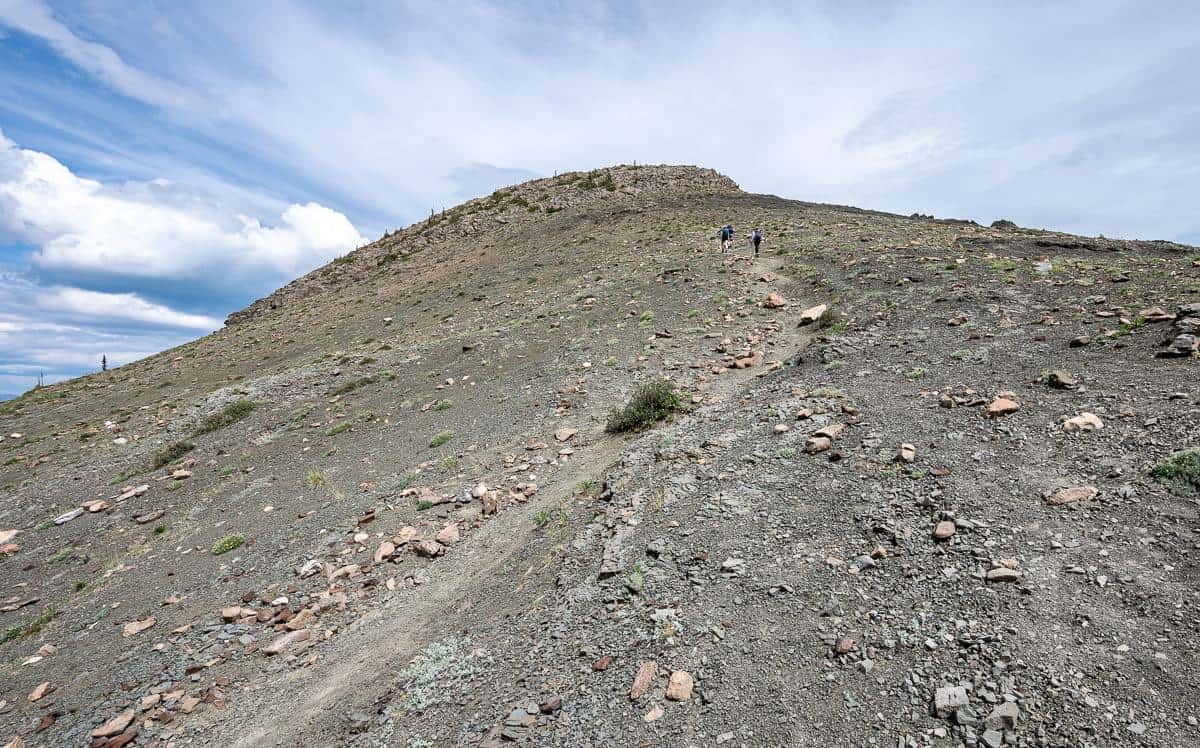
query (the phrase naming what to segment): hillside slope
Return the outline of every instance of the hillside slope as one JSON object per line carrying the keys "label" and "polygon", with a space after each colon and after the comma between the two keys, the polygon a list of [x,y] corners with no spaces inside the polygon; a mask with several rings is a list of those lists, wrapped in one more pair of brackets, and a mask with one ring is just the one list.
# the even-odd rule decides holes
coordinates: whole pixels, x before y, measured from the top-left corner
{"label": "hillside slope", "polygon": [[[432,217],[323,267],[238,313],[215,334],[120,369],[41,389],[0,407],[1,737],[32,745],[838,745],[1184,745],[1196,738],[1197,547],[1200,428],[1200,252],[1192,248],[885,214],[749,194],[709,169],[623,166],[525,183]],[[679,389],[685,408],[666,424],[632,436],[605,433],[606,417],[642,384],[664,376]],[[723,223],[766,231],[763,256],[720,252],[713,236]],[[830,311],[805,325],[804,311],[822,303]]]}

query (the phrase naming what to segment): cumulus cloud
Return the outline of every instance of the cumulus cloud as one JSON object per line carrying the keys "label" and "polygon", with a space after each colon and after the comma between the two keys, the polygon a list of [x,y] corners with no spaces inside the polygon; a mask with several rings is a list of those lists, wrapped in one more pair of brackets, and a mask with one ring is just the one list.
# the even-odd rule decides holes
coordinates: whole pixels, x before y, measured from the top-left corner
{"label": "cumulus cloud", "polygon": [[254,276],[287,280],[366,242],[344,215],[316,203],[294,204],[284,210],[276,226],[267,226],[251,216],[225,212],[219,203],[165,180],[109,185],[81,177],[48,154],[22,149],[0,132],[0,239],[5,232],[13,239],[38,246],[30,260],[44,270],[101,275],[192,280],[204,284]]}

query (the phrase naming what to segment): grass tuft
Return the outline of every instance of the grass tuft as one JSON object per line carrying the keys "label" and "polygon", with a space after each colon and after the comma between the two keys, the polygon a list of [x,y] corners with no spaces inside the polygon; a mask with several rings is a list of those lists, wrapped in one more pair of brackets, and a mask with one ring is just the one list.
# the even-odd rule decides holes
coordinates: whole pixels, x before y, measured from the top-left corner
{"label": "grass tuft", "polygon": [[170,444],[154,454],[154,469],[160,468],[179,459],[185,454],[194,449],[194,445],[189,441],[184,440]]}
{"label": "grass tuft", "polygon": [[612,411],[606,425],[606,431],[610,433],[634,432],[644,430],[665,419],[682,407],[682,400],[673,383],[667,380],[656,380],[642,385],[623,408]]}
{"label": "grass tuft", "polygon": [[252,401],[243,399],[229,403],[217,412],[205,417],[199,424],[192,435],[198,436],[210,433],[226,427],[246,418],[258,406]]}
{"label": "grass tuft", "polygon": [[246,539],[245,536],[239,533],[234,533],[218,540],[214,544],[212,548],[212,554],[218,556],[236,549],[243,545]]}
{"label": "grass tuft", "polygon": [[1200,447],[1176,453],[1158,463],[1151,471],[1151,476],[1175,493],[1200,492]]}

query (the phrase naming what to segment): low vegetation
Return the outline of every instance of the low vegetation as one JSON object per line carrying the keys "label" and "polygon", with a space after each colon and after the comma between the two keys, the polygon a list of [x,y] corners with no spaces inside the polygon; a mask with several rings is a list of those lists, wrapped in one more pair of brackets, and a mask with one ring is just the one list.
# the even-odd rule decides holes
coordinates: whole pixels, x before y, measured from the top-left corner
{"label": "low vegetation", "polygon": [[449,442],[454,436],[453,432],[449,430],[445,430],[433,436],[430,442],[430,447],[435,448],[439,447]]}
{"label": "low vegetation", "polygon": [[181,458],[181,457],[194,449],[194,444],[189,441],[183,440],[169,445],[158,451],[154,455],[153,464],[154,470],[163,467]]}
{"label": "low vegetation", "polygon": [[667,418],[682,407],[682,399],[672,383],[667,380],[657,380],[642,385],[624,407],[613,411],[609,416],[605,430],[610,433],[634,432],[644,430]]}
{"label": "low vegetation", "polygon": [[1176,493],[1200,492],[1200,447],[1176,453],[1158,463],[1151,471],[1151,476]]}
{"label": "low vegetation", "polygon": [[219,411],[203,418],[194,431],[192,436],[199,436],[219,430],[246,418],[257,406],[253,401],[242,399],[227,404]]}
{"label": "low vegetation", "polygon": [[240,547],[245,543],[246,539],[244,535],[238,533],[234,533],[224,537],[215,542],[212,548],[212,555],[218,556],[236,549]]}

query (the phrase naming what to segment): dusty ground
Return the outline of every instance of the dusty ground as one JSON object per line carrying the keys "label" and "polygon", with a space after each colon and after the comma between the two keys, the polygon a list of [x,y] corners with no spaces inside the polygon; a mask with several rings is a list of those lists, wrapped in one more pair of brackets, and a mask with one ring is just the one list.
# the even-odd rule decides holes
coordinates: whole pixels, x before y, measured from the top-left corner
{"label": "dusty ground", "polygon": [[[214,335],[131,366],[36,391],[0,408],[0,533],[1,547],[0,737],[35,745],[439,745],[1184,746],[1196,741],[1197,521],[1196,484],[1158,481],[1150,472],[1173,453],[1200,446],[1200,360],[1155,357],[1192,324],[1177,309],[1200,300],[1200,250],[1162,243],[1118,242],[814,205],[743,193],[711,171],[627,167],[523,185],[390,236],[254,305]],[[645,380],[670,376],[688,405],[672,422],[633,437],[604,434],[605,417]],[[719,253],[713,236],[722,223],[766,231],[763,257]],[[802,311],[823,302],[833,309],[820,323],[799,327]],[[1103,428],[1069,433],[1063,422],[1087,412]],[[845,428],[811,454],[810,436],[838,424]],[[155,453],[181,441],[193,446],[156,467]],[[1003,391],[1016,411],[987,415]],[[218,555],[216,544],[236,536],[245,543]],[[778,309],[763,304],[772,290],[789,302]],[[231,417],[200,424],[232,403]],[[1054,387],[1056,369],[1077,381]],[[630,698],[640,669],[645,692]]]}

